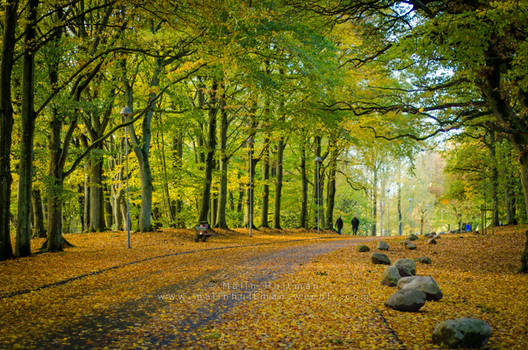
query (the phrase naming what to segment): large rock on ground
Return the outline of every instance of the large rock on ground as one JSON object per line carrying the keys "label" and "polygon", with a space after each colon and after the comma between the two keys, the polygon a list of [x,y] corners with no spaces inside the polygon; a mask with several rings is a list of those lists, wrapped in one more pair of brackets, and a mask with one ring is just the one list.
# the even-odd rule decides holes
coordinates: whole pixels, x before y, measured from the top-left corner
{"label": "large rock on ground", "polygon": [[358,247],[358,251],[361,252],[366,252],[370,251],[370,248],[368,246],[364,245],[361,245]]}
{"label": "large rock on ground", "polygon": [[377,245],[377,249],[380,250],[389,250],[389,246],[386,242],[382,241],[379,241]]}
{"label": "large rock on ground", "polygon": [[407,238],[409,241],[413,241],[418,240],[418,236],[414,234],[410,234]]}
{"label": "large rock on ground", "polygon": [[427,233],[423,235],[425,236],[424,237],[428,238],[432,238],[436,235],[433,233]]}
{"label": "large rock on ground", "polygon": [[396,266],[388,266],[384,271],[382,277],[382,282],[380,282],[384,285],[391,286],[396,286],[398,281],[401,277],[401,276]]}
{"label": "large rock on ground", "polygon": [[389,265],[391,264],[389,259],[385,254],[381,253],[373,253],[371,256],[371,261],[375,264],[384,264]]}
{"label": "large rock on ground", "polygon": [[416,275],[416,266],[415,262],[411,259],[398,259],[394,264],[394,265],[398,270],[400,275],[403,277]]}
{"label": "large rock on ground", "polygon": [[405,247],[406,248],[410,250],[414,250],[416,249],[416,245],[410,241],[409,240],[405,240],[403,243]]}
{"label": "large rock on ground", "polygon": [[385,305],[392,308],[396,310],[403,311],[414,312],[418,311],[424,305],[426,301],[426,295],[422,291],[410,289],[401,289],[389,297],[385,303]]}
{"label": "large rock on ground", "polygon": [[411,276],[401,278],[398,282],[398,288],[402,289],[408,289],[419,290],[425,293],[428,301],[429,300],[439,301],[443,296],[443,295],[440,289],[434,280],[431,276]]}
{"label": "large rock on ground", "polygon": [[479,348],[486,345],[491,335],[491,329],[486,322],[478,319],[468,318],[461,318],[453,320],[446,320],[436,325],[432,337],[433,343],[446,346],[450,348]]}
{"label": "large rock on ground", "polygon": [[437,241],[433,238],[432,238],[428,240],[428,244],[437,244]]}
{"label": "large rock on ground", "polygon": [[419,257],[415,259],[418,262],[424,264],[431,264],[432,262],[430,258],[428,257]]}

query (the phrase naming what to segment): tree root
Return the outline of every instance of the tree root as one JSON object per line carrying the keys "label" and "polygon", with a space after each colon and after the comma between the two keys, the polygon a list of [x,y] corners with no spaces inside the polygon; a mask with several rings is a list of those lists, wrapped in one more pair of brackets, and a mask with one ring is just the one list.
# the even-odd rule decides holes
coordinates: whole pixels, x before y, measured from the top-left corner
{"label": "tree root", "polygon": [[[74,245],[69,242],[61,235],[62,248],[71,247],[75,247]],[[46,252],[48,251],[47,247],[48,241],[47,237],[46,239],[42,245],[39,250],[39,252]]]}

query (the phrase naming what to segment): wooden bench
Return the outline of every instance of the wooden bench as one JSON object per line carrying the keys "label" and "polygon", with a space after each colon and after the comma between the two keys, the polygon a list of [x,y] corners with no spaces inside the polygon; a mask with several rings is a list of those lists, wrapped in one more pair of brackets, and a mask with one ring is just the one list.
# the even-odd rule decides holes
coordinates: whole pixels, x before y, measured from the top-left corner
{"label": "wooden bench", "polygon": [[212,231],[210,229],[208,224],[206,223],[201,223],[200,225],[196,226],[195,227],[195,234],[194,241],[198,243],[201,239],[203,243],[204,242],[212,235]]}

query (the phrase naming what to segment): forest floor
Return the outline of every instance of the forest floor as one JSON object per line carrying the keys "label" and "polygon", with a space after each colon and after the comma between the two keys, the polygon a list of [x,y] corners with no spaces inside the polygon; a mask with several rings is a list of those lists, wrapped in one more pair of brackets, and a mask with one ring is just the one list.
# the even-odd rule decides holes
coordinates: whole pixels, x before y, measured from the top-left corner
{"label": "forest floor", "polygon": [[[222,231],[205,243],[193,243],[191,231],[177,230],[132,235],[132,249],[126,249],[126,232],[66,235],[67,239],[76,246],[61,253],[47,253],[21,259],[0,262],[0,348],[173,348],[177,347],[226,348],[330,348],[422,349],[436,348],[431,342],[432,331],[437,322],[458,317],[474,317],[484,319],[492,327],[492,336],[488,345],[490,349],[528,349],[528,276],[517,274],[524,237],[519,227],[504,227],[489,235],[443,235],[436,245],[429,245],[422,236],[417,242],[418,250],[408,251],[400,244],[402,237],[383,238],[342,236],[299,231],[255,231],[254,237],[249,238],[246,231]],[[382,304],[396,289],[379,284],[384,266],[370,263],[370,253],[359,253],[356,246],[366,243],[374,252],[378,239],[385,239],[391,247],[387,253],[392,262],[399,258],[429,256],[433,265],[417,265],[417,274],[434,276],[445,297],[438,302],[429,302],[417,313],[402,313],[387,308]],[[42,240],[33,240],[34,248],[42,244]]]}

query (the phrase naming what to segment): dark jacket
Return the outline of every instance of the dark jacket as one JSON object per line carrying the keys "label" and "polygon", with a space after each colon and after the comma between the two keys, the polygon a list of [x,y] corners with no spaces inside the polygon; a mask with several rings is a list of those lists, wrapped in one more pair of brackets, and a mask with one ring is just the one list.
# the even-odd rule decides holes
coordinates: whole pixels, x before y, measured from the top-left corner
{"label": "dark jacket", "polygon": [[342,219],[340,218],[342,217],[339,217],[336,222],[336,227],[339,229],[343,228],[343,224],[344,224]]}
{"label": "dark jacket", "polygon": [[357,217],[355,217],[351,220],[353,221],[351,222],[353,227],[358,227],[359,225],[359,221]]}

